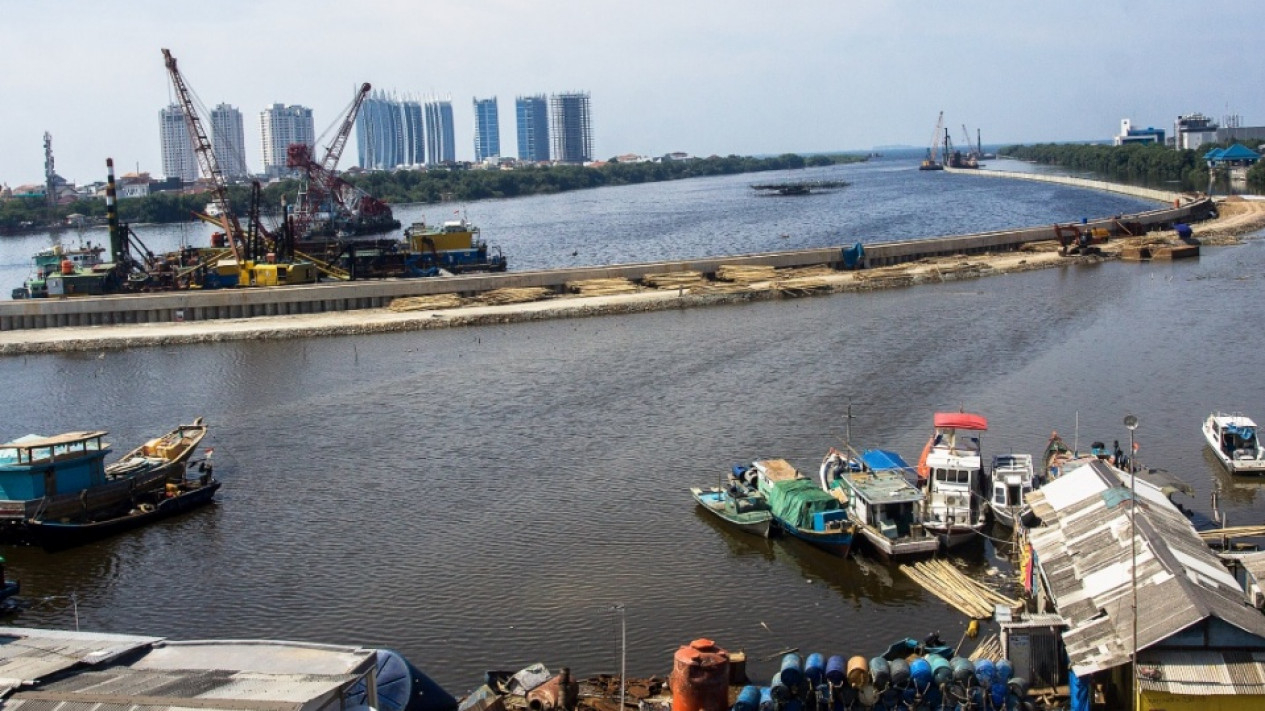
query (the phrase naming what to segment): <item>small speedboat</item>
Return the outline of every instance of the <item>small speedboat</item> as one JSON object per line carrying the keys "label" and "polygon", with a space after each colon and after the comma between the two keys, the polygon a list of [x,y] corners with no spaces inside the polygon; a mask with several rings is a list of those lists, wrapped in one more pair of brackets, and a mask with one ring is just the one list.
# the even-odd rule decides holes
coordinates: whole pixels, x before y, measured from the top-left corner
{"label": "small speedboat", "polygon": [[1025,501],[1026,495],[1036,488],[1033,459],[1030,454],[1010,454],[994,455],[990,479],[990,492],[989,505],[996,521],[1007,527],[1014,527],[1017,520],[1021,521],[1030,513],[1031,508]]}
{"label": "small speedboat", "polygon": [[1241,414],[1212,413],[1206,418],[1202,427],[1203,432],[1209,446],[1231,474],[1256,474],[1265,473],[1265,446],[1261,445],[1256,423],[1250,418]]}

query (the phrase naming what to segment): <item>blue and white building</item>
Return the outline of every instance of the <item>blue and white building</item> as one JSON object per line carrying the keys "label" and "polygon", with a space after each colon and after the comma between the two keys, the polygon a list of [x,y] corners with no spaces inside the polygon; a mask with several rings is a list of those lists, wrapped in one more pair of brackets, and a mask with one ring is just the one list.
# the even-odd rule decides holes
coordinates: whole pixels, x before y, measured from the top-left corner
{"label": "blue and white building", "polygon": [[548,162],[550,158],[550,146],[548,112],[548,105],[545,95],[518,96],[515,103],[516,117],[518,160],[525,162]]}
{"label": "blue and white building", "polygon": [[497,97],[482,99],[475,97],[473,101],[475,118],[474,133],[475,162],[482,162],[487,159],[501,157]]}

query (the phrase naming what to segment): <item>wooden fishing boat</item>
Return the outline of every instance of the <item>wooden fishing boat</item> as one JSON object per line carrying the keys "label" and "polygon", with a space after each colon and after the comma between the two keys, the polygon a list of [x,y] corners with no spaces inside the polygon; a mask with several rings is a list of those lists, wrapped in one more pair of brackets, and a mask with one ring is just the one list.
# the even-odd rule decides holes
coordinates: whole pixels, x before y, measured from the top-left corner
{"label": "wooden fishing boat", "polygon": [[939,549],[940,540],[923,525],[925,493],[909,482],[914,470],[895,452],[877,449],[847,453],[831,448],[823,460],[819,473],[821,487],[843,502],[865,545],[882,559],[889,560],[931,555]]}
{"label": "wooden fishing boat", "polygon": [[150,440],[108,465],[103,462],[112,450],[104,441],[105,431],[70,432],[48,437],[29,435],[0,446],[0,542],[27,543],[32,521],[81,521],[99,515],[114,515],[119,509],[132,507],[135,497],[184,480],[186,467],[190,458],[206,434],[207,428],[201,417],[191,424],[181,425],[164,435]]}
{"label": "wooden fishing boat", "polygon": [[747,491],[734,485],[726,487],[715,487],[705,488],[693,487],[689,490],[696,502],[705,509],[738,530],[765,538],[769,537],[775,531],[773,515],[765,498],[756,491]]}
{"label": "wooden fishing boat", "polygon": [[1209,446],[1223,466],[1232,474],[1265,474],[1265,447],[1261,443],[1256,424],[1251,418],[1241,414],[1218,413],[1211,413],[1204,421],[1202,431]]}
{"label": "wooden fishing boat", "polygon": [[28,540],[48,550],[61,550],[104,538],[143,526],[210,503],[222,484],[213,477],[209,465],[198,477],[167,484],[164,488],[137,494],[127,508],[101,512],[71,520],[33,520],[28,522]]}
{"label": "wooden fishing boat", "polygon": [[919,483],[925,487],[927,498],[927,509],[924,526],[938,535],[947,548],[972,540],[981,533],[986,521],[984,480],[979,433],[987,430],[987,419],[980,415],[962,412],[936,412],[933,419],[934,430],[921,456],[918,467]]}
{"label": "wooden fishing boat", "polygon": [[849,521],[847,512],[843,504],[793,467],[786,459],[767,459],[755,461],[749,471],[755,477],[759,492],[768,500],[774,517],[782,531],[838,556],[846,557],[851,549],[856,527]]}

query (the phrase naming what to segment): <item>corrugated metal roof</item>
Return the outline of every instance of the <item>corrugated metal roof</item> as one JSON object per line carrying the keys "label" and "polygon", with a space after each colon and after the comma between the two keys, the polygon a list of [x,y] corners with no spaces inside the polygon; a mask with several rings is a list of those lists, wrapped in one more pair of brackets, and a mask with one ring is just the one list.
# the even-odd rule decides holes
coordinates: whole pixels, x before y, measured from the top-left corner
{"label": "corrugated metal roof", "polygon": [[1193,650],[1189,651],[1164,650],[1139,654],[1139,680],[1142,691],[1155,691],[1188,696],[1211,695],[1265,695],[1265,654],[1236,651]]}
{"label": "corrugated metal roof", "polygon": [[[1139,477],[1130,492],[1127,474],[1100,460],[1094,460],[1053,480],[1028,497],[1045,525],[1030,532],[1031,543],[1059,614],[1070,624],[1063,638],[1074,672],[1081,675],[1127,663],[1133,646],[1133,577],[1136,564],[1138,610],[1164,610],[1165,615],[1137,615],[1137,647],[1143,650],[1211,616],[1265,639],[1265,616],[1245,604],[1240,586],[1196,534],[1192,525],[1159,488]],[[1130,519],[1136,499],[1136,526]]]}
{"label": "corrugated metal roof", "polygon": [[0,706],[28,711],[159,711],[169,709],[308,711],[338,706],[343,693],[376,664],[377,650],[343,646],[271,641],[222,641],[166,642],[159,638],[11,628],[0,636],[0,668],[8,678],[0,680],[11,691]]}

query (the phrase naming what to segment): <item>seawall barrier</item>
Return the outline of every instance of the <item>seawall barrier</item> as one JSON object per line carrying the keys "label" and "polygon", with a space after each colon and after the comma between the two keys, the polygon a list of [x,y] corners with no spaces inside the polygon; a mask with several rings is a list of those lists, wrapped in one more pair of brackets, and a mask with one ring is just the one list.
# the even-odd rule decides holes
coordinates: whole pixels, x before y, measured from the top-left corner
{"label": "seawall barrier", "polygon": [[979,169],[946,168],[945,171],[954,174],[976,175],[977,176],[1026,180],[1034,182],[1042,182],[1123,194],[1166,203],[1171,205],[1184,198],[1181,193],[1097,180],[1049,174]]}
{"label": "seawall barrier", "polygon": [[[499,288],[542,287],[564,292],[567,282],[618,277],[636,280],[652,274],[690,270],[713,276],[722,265],[758,265],[782,268],[817,266],[844,267],[843,253],[850,243],[838,247],[620,265],[425,278],[372,280],[304,285],[86,297],[43,298],[0,302],[0,331],[85,326],[233,319],[383,308],[396,298],[451,293],[469,296]],[[1053,225],[963,235],[865,244],[860,268],[887,266],[931,257],[1017,250],[1027,243],[1056,239]],[[1208,198],[1161,209],[1088,221],[1087,226],[1111,229],[1116,221],[1138,222],[1149,229],[1169,227],[1172,223],[1205,219],[1215,208]]]}

